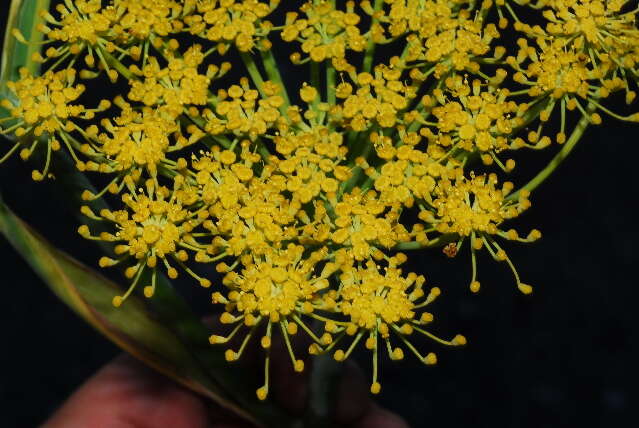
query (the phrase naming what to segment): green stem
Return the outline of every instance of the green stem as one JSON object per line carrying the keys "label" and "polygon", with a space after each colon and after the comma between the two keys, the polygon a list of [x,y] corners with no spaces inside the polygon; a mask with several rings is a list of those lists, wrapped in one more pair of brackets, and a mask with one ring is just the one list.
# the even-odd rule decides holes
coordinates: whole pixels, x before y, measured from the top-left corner
{"label": "green stem", "polygon": [[310,61],[310,73],[311,85],[320,93],[321,86],[320,71],[320,64],[316,62],[312,61]]}
{"label": "green stem", "polygon": [[263,88],[264,82],[262,75],[258,68],[256,63],[251,55],[244,52],[239,52],[242,60],[253,82],[257,88],[259,92],[262,97],[267,98]]}
{"label": "green stem", "polygon": [[336,89],[335,91],[336,83],[336,71],[332,64],[327,63],[326,68],[326,91],[327,95],[326,99],[328,104],[332,106],[336,104]]}
{"label": "green stem", "polygon": [[413,241],[400,243],[393,248],[394,250],[403,251],[417,250],[419,249],[440,247],[445,245],[458,239],[458,234],[445,234],[440,236],[435,239],[431,240],[425,245],[423,245],[418,242]]}
{"label": "green stem", "polygon": [[284,109],[290,105],[290,98],[289,98],[286,86],[284,83],[276,61],[271,49],[266,51],[260,51],[261,56],[264,66],[267,75],[270,80],[279,85],[281,89],[282,96],[285,101]]}
{"label": "green stem", "polygon": [[[426,108],[421,102],[421,98],[416,100],[418,104],[415,106],[415,110],[421,115],[424,120],[428,119],[431,113],[430,112],[425,112]],[[439,88],[448,76],[449,74],[447,73],[439,79],[434,83],[428,89],[425,95],[432,95],[435,89]],[[409,125],[406,132],[416,132],[420,128],[421,124],[416,121]],[[423,81],[419,88],[420,90],[424,83]]]}
{"label": "green stem", "polygon": [[[363,62],[362,71],[365,72],[370,72],[372,68],[376,46],[375,42],[372,39],[370,33],[373,27],[377,24],[378,20],[373,17],[370,27],[369,32],[369,39],[366,50]],[[383,4],[383,0],[375,0],[374,7],[374,12],[379,12],[382,8]]]}
{"label": "green stem", "polygon": [[320,67],[320,63],[312,61],[310,62],[311,86],[317,90],[318,96],[313,100],[312,105],[314,111],[318,110],[318,106],[321,101],[321,86]]}
{"label": "green stem", "polygon": [[[506,200],[515,200],[519,195],[522,190],[533,191],[546,180],[569,155],[584,134],[590,123],[590,117],[583,115],[561,150],[549,163],[546,167],[539,172],[534,178],[521,188],[507,197]],[[595,110],[595,106],[590,103],[587,108],[587,113],[589,114]]]}
{"label": "green stem", "polygon": [[95,50],[98,55],[103,55],[104,58],[108,65],[112,67],[128,80],[137,80],[137,76],[136,76],[123,64],[116,58],[104,49],[98,46]]}
{"label": "green stem", "polygon": [[[347,145],[349,148],[349,155],[352,162],[358,157],[362,157],[367,161],[373,150],[373,145],[369,139],[370,133],[374,129],[369,129],[368,131],[362,132],[358,132],[350,131],[347,137]],[[363,169],[359,167],[353,168],[353,174],[350,179],[341,185],[338,194],[340,198],[342,194],[351,190],[362,181],[365,174]]]}

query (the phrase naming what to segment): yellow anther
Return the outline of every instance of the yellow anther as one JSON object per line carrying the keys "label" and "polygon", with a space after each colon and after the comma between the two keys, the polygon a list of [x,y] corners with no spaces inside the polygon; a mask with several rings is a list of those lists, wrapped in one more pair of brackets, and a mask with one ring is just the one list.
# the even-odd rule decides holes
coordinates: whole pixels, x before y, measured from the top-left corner
{"label": "yellow anther", "polygon": [[467,342],[466,338],[462,335],[459,334],[455,336],[452,341],[451,341],[453,345],[457,345],[462,346],[460,345],[465,345]]}
{"label": "yellow anther", "polygon": [[267,336],[263,336],[261,339],[260,343],[263,349],[269,349],[271,346],[271,338]]}
{"label": "yellow anther", "polygon": [[112,300],[112,303],[114,307],[119,307],[121,306],[123,302],[123,298],[120,296],[114,296]]}
{"label": "yellow anther", "polygon": [[475,280],[471,282],[470,287],[471,292],[476,293],[480,291],[480,282]]}
{"label": "yellow anther", "polygon": [[517,284],[518,288],[522,293],[527,295],[532,293],[533,291],[533,287],[527,284],[521,283],[519,283]]}
{"label": "yellow anther", "polygon": [[256,394],[258,398],[260,401],[264,401],[267,398],[268,394],[268,390],[266,386],[262,386],[256,390]]}

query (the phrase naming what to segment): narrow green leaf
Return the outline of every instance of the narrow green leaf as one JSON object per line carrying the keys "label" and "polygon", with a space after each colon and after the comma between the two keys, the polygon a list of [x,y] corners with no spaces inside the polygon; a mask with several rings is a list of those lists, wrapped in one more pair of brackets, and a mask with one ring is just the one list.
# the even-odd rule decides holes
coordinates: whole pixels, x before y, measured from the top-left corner
{"label": "narrow green leaf", "polygon": [[[207,338],[212,332],[193,311],[183,297],[160,271],[154,297],[144,302],[153,310],[155,318],[174,333],[185,345],[191,353],[194,360],[202,366],[207,373],[239,404],[267,426],[285,427],[289,425],[288,417],[270,403],[258,401],[255,394],[256,380],[238,367],[229,367],[224,357],[224,348],[210,345]],[[104,199],[100,199],[89,202],[80,200],[79,196],[83,190],[96,191],[85,175],[78,171],[69,157],[59,152],[56,172],[57,176],[56,183],[61,190],[60,197],[65,197],[76,206],[87,204],[96,212],[109,208]],[[100,222],[92,222],[77,211],[79,220],[85,224],[90,224],[91,230],[98,231],[106,231]],[[99,241],[100,248],[107,253],[113,253],[112,245],[103,241]],[[124,291],[121,289],[113,294],[120,294]]]}
{"label": "narrow green leaf", "polygon": [[[33,73],[37,73],[40,65],[31,59],[33,53],[40,50],[43,34],[35,30],[37,26],[42,20],[38,12],[42,10],[48,10],[51,0],[11,0],[5,30],[0,67],[0,99],[13,96],[5,84],[9,81],[16,81],[19,77],[18,71],[20,67],[25,67]],[[14,29],[18,29],[29,43],[28,45],[20,42],[11,34]],[[4,108],[0,106],[0,117],[5,117],[10,113]]]}
{"label": "narrow green leaf", "polygon": [[253,417],[228,398],[217,383],[201,367],[200,363],[193,359],[192,353],[170,329],[156,321],[154,315],[141,300],[132,295],[122,307],[114,308],[111,302],[114,295],[121,292],[117,285],[54,248],[9,210],[4,204],[0,201],[0,231],[26,260],[57,296],[95,328],[124,350],[161,372],[187,387],[208,397],[247,419],[253,421]]}
{"label": "narrow green leaf", "polygon": [[[39,15],[39,10],[48,10],[50,5],[51,0],[11,0],[5,31],[2,54],[2,61],[0,67],[0,95],[6,96],[6,81],[18,79],[18,68],[25,67],[33,73],[37,72],[39,68],[39,64],[32,61],[31,57],[34,52],[38,52],[41,48],[40,44],[43,38],[43,34],[35,30],[37,26],[42,20]],[[12,34],[13,29],[18,29],[30,44],[25,44],[18,41]]]}
{"label": "narrow green leaf", "polygon": [[[240,369],[227,367],[222,348],[210,346],[208,342],[209,331],[167,279],[159,275],[155,296],[150,301],[132,295],[121,308],[113,308],[112,297],[123,292],[120,287],[56,249],[12,213],[2,202],[0,197],[0,231],[56,294],[79,315],[121,348],[189,388],[206,396],[248,420],[262,426],[290,427],[290,418],[271,403],[257,401],[254,380]],[[5,34],[0,71],[0,98],[12,96],[5,83],[18,78],[19,67],[25,67],[35,74],[39,72],[39,64],[32,61],[32,54],[41,48],[42,35],[35,30],[40,20],[38,11],[49,8],[51,0],[11,0]],[[75,170],[72,163],[58,159],[58,184],[69,192],[64,195],[71,199],[92,186],[84,175]],[[11,33],[14,28],[18,28],[29,44],[19,43]],[[106,207],[101,199],[90,204],[96,211]],[[9,113],[0,107],[0,118]]]}

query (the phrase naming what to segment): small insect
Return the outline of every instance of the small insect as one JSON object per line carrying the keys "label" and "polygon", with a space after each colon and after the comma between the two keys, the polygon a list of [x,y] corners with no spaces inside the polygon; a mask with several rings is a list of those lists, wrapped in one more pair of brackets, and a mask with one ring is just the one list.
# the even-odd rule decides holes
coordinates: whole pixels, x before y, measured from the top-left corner
{"label": "small insect", "polygon": [[457,255],[458,251],[457,245],[454,243],[449,243],[442,250],[445,255],[450,258],[454,258]]}

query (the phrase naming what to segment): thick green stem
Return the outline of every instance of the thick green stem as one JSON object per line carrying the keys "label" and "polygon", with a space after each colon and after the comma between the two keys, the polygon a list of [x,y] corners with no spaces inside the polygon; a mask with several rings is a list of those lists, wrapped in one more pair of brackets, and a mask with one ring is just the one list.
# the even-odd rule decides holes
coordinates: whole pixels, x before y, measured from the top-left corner
{"label": "thick green stem", "polygon": [[104,49],[99,48],[95,50],[98,55],[103,55],[106,62],[110,67],[112,67],[128,80],[137,80],[137,77],[123,64],[119,60]]}
{"label": "thick green stem", "polygon": [[321,88],[320,67],[320,63],[318,63],[314,61],[310,61],[310,75],[311,85],[319,92],[317,93],[321,93]]}
{"label": "thick green stem", "polygon": [[[590,123],[590,118],[584,115],[580,120],[561,150],[549,163],[546,167],[539,172],[534,178],[521,188],[507,197],[507,200],[515,200],[523,190],[532,191],[544,182],[568,156],[580,140]],[[589,104],[586,111],[589,114],[596,109],[593,104]]]}
{"label": "thick green stem", "polygon": [[286,86],[284,83],[276,61],[271,49],[266,51],[260,51],[261,56],[264,66],[267,75],[269,79],[280,86],[282,95],[285,101],[285,105],[282,107],[285,108],[290,105],[290,98],[289,98]]}
{"label": "thick green stem", "polygon": [[[432,95],[435,89],[439,88],[448,76],[448,72],[429,87],[425,95]],[[426,120],[430,115],[430,111],[426,113],[426,106],[419,100],[417,100],[418,104],[415,106],[415,110],[422,116],[422,119]],[[407,127],[407,132],[416,132],[422,124],[416,121],[411,124]],[[421,90],[421,88],[424,83],[419,86]]]}
{"label": "thick green stem", "polygon": [[[375,42],[373,41],[370,33],[378,21],[374,15],[372,19],[371,24],[369,31],[369,39],[365,53],[362,69],[363,72],[370,72],[372,68],[376,46]],[[383,4],[383,0],[375,0],[374,7],[374,11],[375,13],[379,12],[382,8]]]}
{"label": "thick green stem", "polygon": [[240,56],[254,84],[257,88],[259,92],[262,97],[267,98],[267,96],[264,92],[264,81],[262,75],[257,66],[253,58],[250,54],[244,52],[240,52]]}
{"label": "thick green stem", "polygon": [[[321,94],[321,87],[320,67],[320,63],[312,61],[310,63],[310,72],[311,86],[315,88],[318,94]],[[321,101],[321,95],[319,95],[313,100],[312,105],[314,110],[317,111],[318,106]]]}
{"label": "thick green stem", "polygon": [[332,64],[327,63],[326,68],[326,92],[327,94],[326,101],[332,106],[336,104],[336,71]]}

